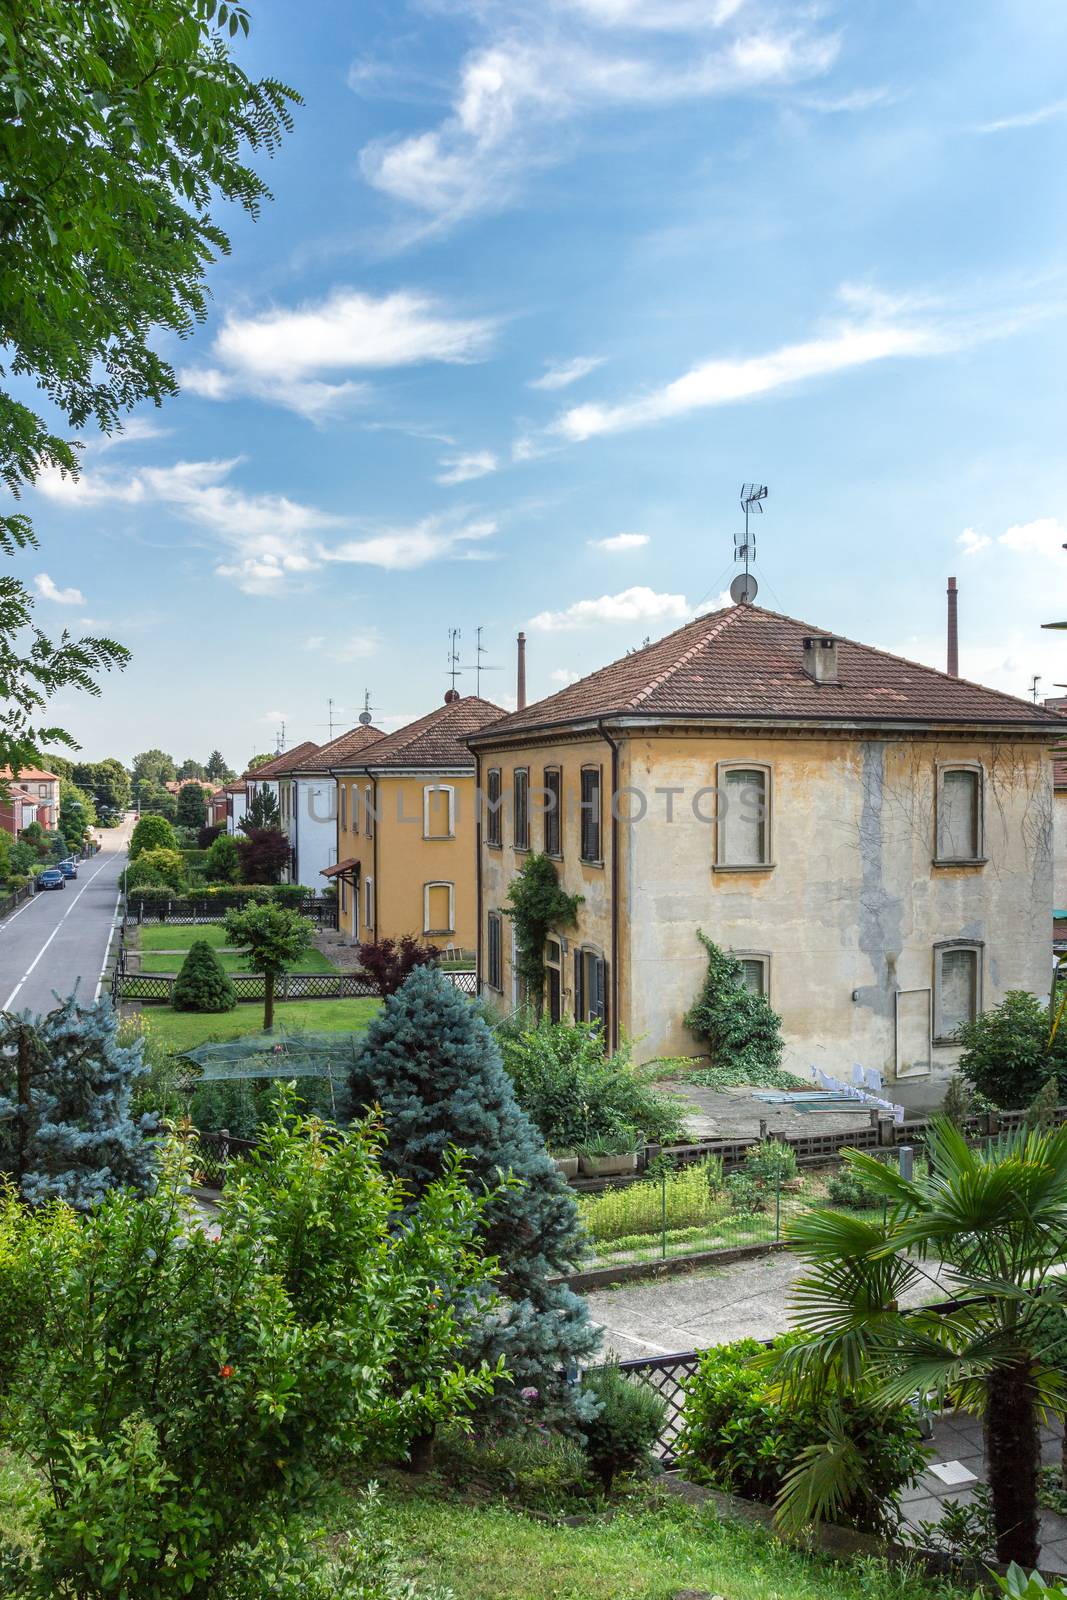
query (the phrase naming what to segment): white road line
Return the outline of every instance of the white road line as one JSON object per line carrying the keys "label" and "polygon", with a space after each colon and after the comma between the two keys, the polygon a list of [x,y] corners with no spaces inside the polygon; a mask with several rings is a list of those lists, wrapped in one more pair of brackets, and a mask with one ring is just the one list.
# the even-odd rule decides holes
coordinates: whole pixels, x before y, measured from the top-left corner
{"label": "white road line", "polygon": [[97,983],[94,995],[94,1002],[99,1000],[108,963],[111,946],[118,923],[117,922],[118,911],[122,901],[121,888],[116,897],[115,907],[113,913],[113,919],[106,946],[100,976]]}
{"label": "white road line", "polygon": [[14,1001],[24,985],[29,978],[69,915],[73,912],[83,894],[108,863],[104,862],[84,884],[55,926],[20,981],[4,1003],[2,1009],[6,1011],[11,1009]]}

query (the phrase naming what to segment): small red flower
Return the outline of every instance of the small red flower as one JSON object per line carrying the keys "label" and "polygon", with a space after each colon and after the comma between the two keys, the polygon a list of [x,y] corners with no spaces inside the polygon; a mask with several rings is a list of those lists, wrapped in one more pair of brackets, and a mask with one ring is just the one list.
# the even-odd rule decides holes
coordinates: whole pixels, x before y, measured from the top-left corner
{"label": "small red flower", "polygon": [[225,1379],[231,1378],[234,1374],[234,1369],[232,1365],[226,1364],[222,1364],[219,1368],[219,1376]]}

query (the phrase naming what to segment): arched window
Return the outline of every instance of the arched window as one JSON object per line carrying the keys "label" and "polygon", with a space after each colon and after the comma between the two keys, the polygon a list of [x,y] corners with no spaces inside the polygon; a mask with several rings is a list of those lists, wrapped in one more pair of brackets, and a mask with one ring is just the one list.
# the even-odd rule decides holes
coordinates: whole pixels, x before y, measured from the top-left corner
{"label": "arched window", "polygon": [[455,789],[453,785],[432,784],[424,786],[423,801],[424,839],[449,839],[455,837]]}
{"label": "arched window", "polygon": [[719,762],[718,767],[717,832],[716,866],[720,869],[750,870],[771,866],[771,793],[770,770],[767,766],[738,762]]}
{"label": "arched window", "polygon": [[428,935],[451,935],[455,930],[455,888],[453,883],[441,881],[424,883],[424,909],[423,932]]}
{"label": "arched window", "polygon": [[935,861],[943,863],[980,862],[983,852],[983,820],[982,767],[976,764],[941,765],[938,769],[936,812],[937,819]]}

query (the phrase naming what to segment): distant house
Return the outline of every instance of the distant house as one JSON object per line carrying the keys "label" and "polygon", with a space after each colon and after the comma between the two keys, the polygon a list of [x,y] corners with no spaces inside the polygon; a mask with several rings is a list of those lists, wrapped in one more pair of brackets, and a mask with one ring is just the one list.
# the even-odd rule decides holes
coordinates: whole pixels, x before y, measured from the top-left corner
{"label": "distant house", "polygon": [[359,725],[320,747],[310,756],[296,760],[283,772],[276,762],[272,765],[278,784],[282,828],[287,832],[292,852],[290,872],[291,880],[305,884],[313,890],[320,888],[322,871],[338,862],[337,824],[338,816],[337,780],[332,769],[335,764],[357,757],[382,737],[381,731],[369,725]]}
{"label": "distant house", "polygon": [[58,824],[60,799],[59,794],[60,780],[57,775],[34,767],[22,769],[14,777],[10,767],[0,768],[0,826],[13,836],[34,822],[38,822],[46,831],[56,831]]}
{"label": "distant house", "polygon": [[[289,771],[294,764],[313,755],[318,747],[313,741],[305,741],[291,750],[280,754],[267,763],[245,773],[239,781],[244,790],[243,801],[235,793],[227,824],[229,832],[234,833],[238,831],[248,809],[257,794],[269,793],[280,808],[280,774]],[[280,825],[285,828],[284,818]]]}
{"label": "distant house", "polygon": [[553,1014],[603,1022],[609,1043],[627,1036],[642,1059],[691,1053],[701,1048],[682,1022],[706,972],[698,929],[738,957],[747,986],[766,995],[783,1020],[787,1067],[848,1076],[857,1062],[899,1082],[941,1075],[956,1061],[955,1029],[1016,987],[1047,995],[1053,886],[1051,741],[1061,721],[1042,708],[753,606],[737,606],[707,616],[469,737],[482,793],[504,804],[479,830],[479,989],[504,1011],[521,999],[505,907],[508,887],[530,847],[552,856],[566,890],[583,895],[576,926],[556,929],[547,946],[546,1003]]}
{"label": "distant house", "polygon": [[338,797],[338,859],[324,874],[339,884],[339,927],[353,943],[410,934],[445,947],[473,950],[477,934],[475,762],[465,742],[469,735],[505,715],[501,709],[475,696],[463,697],[451,690],[442,707],[334,764]]}

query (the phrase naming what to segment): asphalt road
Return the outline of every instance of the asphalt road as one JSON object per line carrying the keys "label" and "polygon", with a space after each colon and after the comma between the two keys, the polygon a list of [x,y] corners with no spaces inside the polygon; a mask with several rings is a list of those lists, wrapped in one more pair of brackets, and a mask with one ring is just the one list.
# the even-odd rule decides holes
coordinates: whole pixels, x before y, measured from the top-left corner
{"label": "asphalt road", "polygon": [[121,876],[132,823],[102,832],[103,850],[90,861],[80,863],[78,879],[68,880],[64,890],[39,893],[0,924],[0,1009],[42,1013],[54,1007],[57,994],[65,998],[77,985],[80,998],[90,1001],[96,996],[115,920]]}

